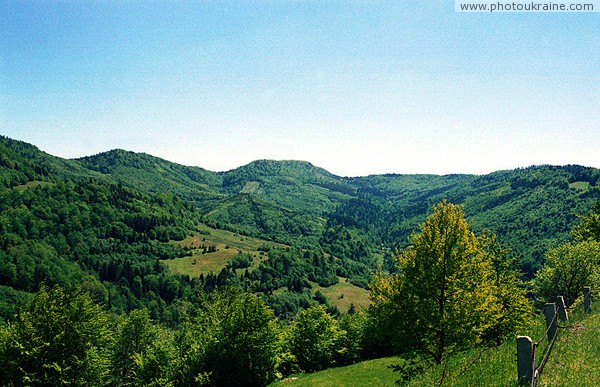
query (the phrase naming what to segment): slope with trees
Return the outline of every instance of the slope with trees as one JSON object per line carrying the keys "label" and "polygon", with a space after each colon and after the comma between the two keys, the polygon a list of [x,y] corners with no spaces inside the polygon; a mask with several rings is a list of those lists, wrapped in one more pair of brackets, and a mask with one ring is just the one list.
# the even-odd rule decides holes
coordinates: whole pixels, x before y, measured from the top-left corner
{"label": "slope with trees", "polygon": [[478,237],[470,231],[461,208],[446,202],[441,202],[421,226],[419,233],[413,234],[410,247],[398,252],[395,257],[398,267],[398,274],[376,276],[371,288],[373,304],[372,311],[383,335],[401,351],[416,349],[431,355],[437,364],[441,362],[450,349],[460,349],[475,345],[483,340],[499,341],[527,324],[531,312],[523,287],[518,278],[516,269],[506,264],[507,256],[493,246],[495,239],[487,234]]}

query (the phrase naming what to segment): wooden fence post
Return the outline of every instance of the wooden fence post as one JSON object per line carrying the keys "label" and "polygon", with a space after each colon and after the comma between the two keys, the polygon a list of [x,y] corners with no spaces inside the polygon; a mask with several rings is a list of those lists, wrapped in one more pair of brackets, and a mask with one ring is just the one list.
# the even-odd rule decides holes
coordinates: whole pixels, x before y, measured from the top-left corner
{"label": "wooden fence post", "polygon": [[568,315],[565,302],[563,296],[558,296],[556,300],[556,304],[557,308],[558,316],[559,319],[564,322],[568,321]]}
{"label": "wooden fence post", "polygon": [[526,336],[517,336],[517,359],[518,381],[519,385],[530,385],[532,381],[533,375],[533,364],[532,341],[530,337]]}
{"label": "wooden fence post", "polygon": [[585,312],[591,312],[591,287],[587,286],[585,286],[583,290],[584,296],[584,308]]}
{"label": "wooden fence post", "polygon": [[552,341],[556,335],[557,331],[556,305],[556,304],[552,303],[548,303],[544,305],[544,310],[546,321],[546,325],[548,332],[548,341]]}

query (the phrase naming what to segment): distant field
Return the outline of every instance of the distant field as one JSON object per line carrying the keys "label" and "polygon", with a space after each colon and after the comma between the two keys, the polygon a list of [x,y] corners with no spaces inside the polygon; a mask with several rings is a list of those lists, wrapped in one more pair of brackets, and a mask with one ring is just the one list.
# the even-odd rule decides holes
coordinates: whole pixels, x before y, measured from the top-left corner
{"label": "distant field", "polygon": [[20,191],[27,189],[36,187],[41,186],[53,185],[54,184],[50,182],[38,181],[31,181],[24,184],[13,187],[13,189]]}
{"label": "distant field", "polygon": [[[162,261],[173,273],[195,277],[212,272],[216,274],[222,270],[227,264],[239,251],[250,254],[254,257],[254,263],[248,270],[253,271],[262,260],[266,259],[267,254],[258,250],[262,246],[269,246],[273,248],[287,248],[288,246],[251,237],[240,235],[233,232],[211,228],[203,225],[199,227],[197,233],[183,240],[175,243],[192,249],[192,256]],[[313,295],[318,289],[342,312],[347,312],[352,303],[356,307],[367,307],[370,301],[368,291],[351,284],[344,278],[340,278],[340,282],[328,288],[323,288],[313,283]],[[218,251],[203,253],[203,246],[215,246]],[[244,269],[238,269],[240,275]]]}
{"label": "distant field", "polygon": [[[262,246],[269,246],[272,248],[287,248],[286,245],[241,235],[233,232],[211,228],[203,225],[199,227],[197,233],[183,240],[175,243],[192,249],[192,256],[162,261],[174,273],[195,277],[212,272],[217,273],[224,268],[229,260],[235,256],[239,251],[250,254],[254,256],[254,263],[253,267],[249,268],[250,271],[259,264],[260,261],[266,257],[258,249]],[[218,251],[203,253],[204,247],[215,246]]]}
{"label": "distant field", "polygon": [[570,185],[568,186],[573,189],[584,191],[588,190],[590,186],[590,183],[585,181],[579,181],[568,184]]}
{"label": "distant field", "polygon": [[314,285],[313,290],[313,294],[319,289],[330,301],[334,305],[342,312],[347,312],[352,303],[356,307],[362,307],[366,308],[370,303],[368,290],[356,286],[346,281],[346,278],[340,278],[340,282],[337,284],[327,288],[323,288],[317,285]]}

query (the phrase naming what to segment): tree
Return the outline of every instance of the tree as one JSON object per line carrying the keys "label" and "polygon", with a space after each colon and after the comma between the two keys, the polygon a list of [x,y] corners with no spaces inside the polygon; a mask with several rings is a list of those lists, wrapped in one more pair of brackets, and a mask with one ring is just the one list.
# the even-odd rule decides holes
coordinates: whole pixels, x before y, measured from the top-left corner
{"label": "tree", "polygon": [[582,292],[584,286],[591,285],[596,289],[600,283],[600,242],[588,240],[577,243],[567,243],[547,251],[545,266],[538,272],[534,282],[534,291],[539,302],[543,303],[555,300],[558,295],[564,296],[567,306],[572,305],[575,300]]}
{"label": "tree", "polygon": [[572,234],[575,240],[581,241],[590,240],[588,239],[594,240],[600,242],[600,202],[596,202],[587,216],[580,216],[580,220],[578,224],[573,227]]}
{"label": "tree", "polygon": [[292,330],[291,349],[296,358],[301,369],[308,372],[316,371],[327,367],[334,363],[339,354],[341,348],[342,340],[346,332],[340,329],[335,319],[326,312],[325,306],[321,305],[314,305],[300,312],[293,324]]}
{"label": "tree", "polygon": [[174,350],[171,337],[166,330],[153,324],[149,316],[148,310],[132,310],[119,329],[112,356],[112,376],[116,385],[126,385],[163,386],[168,385],[172,371],[172,363],[174,359]]}
{"label": "tree", "polygon": [[211,315],[216,318],[217,325],[215,330],[218,338],[218,345],[211,348],[212,357],[215,361],[214,369],[218,385],[249,385],[254,386],[265,385],[273,381],[275,373],[275,364],[277,344],[273,313],[262,300],[253,294],[232,291],[219,294],[209,310]]}
{"label": "tree", "polygon": [[481,234],[478,238],[484,253],[491,261],[493,273],[494,294],[497,299],[499,310],[495,320],[484,334],[484,339],[499,346],[504,339],[531,325],[533,312],[531,302],[527,299],[525,285],[521,279],[522,275],[518,268],[518,260],[510,255],[510,250],[501,247],[494,234],[488,231]]}
{"label": "tree", "polygon": [[3,383],[10,385],[93,385],[97,386],[106,385],[108,381],[108,353],[112,338],[108,314],[99,306],[94,304],[89,296],[81,291],[67,291],[59,287],[50,288],[43,287],[27,307],[22,310],[16,322],[8,326],[2,333],[2,343],[0,347],[0,372],[3,376]]}
{"label": "tree", "polygon": [[[451,349],[468,347],[481,342],[485,334],[499,323],[502,311],[491,253],[485,249],[485,238],[479,238],[469,230],[462,208],[445,201],[435,205],[433,212],[420,227],[420,232],[412,234],[410,248],[397,252],[395,259],[400,273],[387,276],[380,273],[375,277],[371,286],[372,314],[385,329],[394,330],[393,340],[397,349],[416,349],[424,351],[439,364]],[[504,307],[512,307],[508,301]]]}
{"label": "tree", "polygon": [[180,353],[184,356],[181,367],[181,386],[199,382],[220,386],[244,385],[249,386],[260,386],[267,385],[275,379],[278,343],[277,338],[277,330],[273,313],[260,298],[250,293],[244,293],[234,287],[215,292],[210,302],[206,305],[206,309],[199,317],[195,324],[188,325],[181,344],[178,344]]}

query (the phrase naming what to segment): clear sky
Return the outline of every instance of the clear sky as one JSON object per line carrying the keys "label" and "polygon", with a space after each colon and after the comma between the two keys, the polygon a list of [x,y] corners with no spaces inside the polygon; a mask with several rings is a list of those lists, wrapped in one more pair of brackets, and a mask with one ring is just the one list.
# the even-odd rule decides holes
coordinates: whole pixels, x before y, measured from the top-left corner
{"label": "clear sky", "polygon": [[217,171],[232,169],[257,159],[303,159],[339,175],[354,176],[378,173],[482,173],[537,164],[577,164],[600,167],[600,13],[455,13],[453,0],[412,1],[342,0],[133,1],[119,0],[104,1],[0,0],[0,134],[28,142],[53,155],[70,158],[94,154],[116,148],[144,152],[176,162]]}

